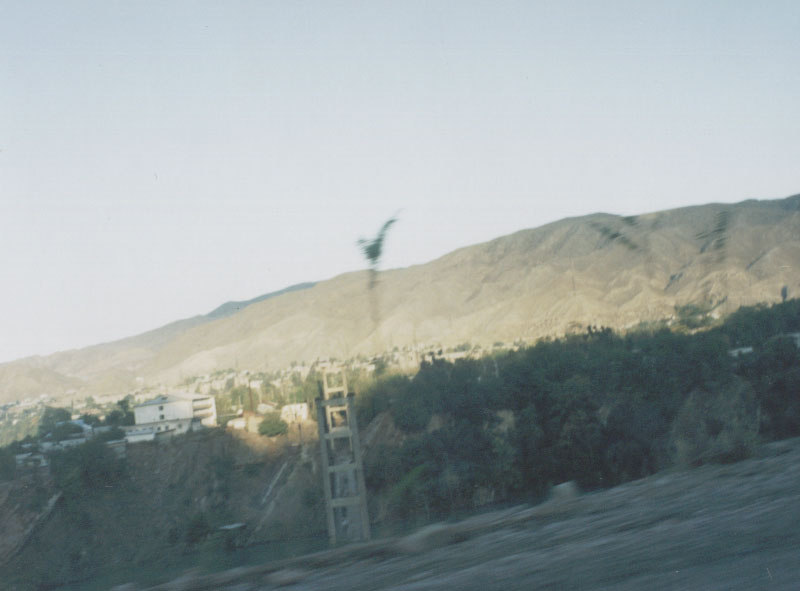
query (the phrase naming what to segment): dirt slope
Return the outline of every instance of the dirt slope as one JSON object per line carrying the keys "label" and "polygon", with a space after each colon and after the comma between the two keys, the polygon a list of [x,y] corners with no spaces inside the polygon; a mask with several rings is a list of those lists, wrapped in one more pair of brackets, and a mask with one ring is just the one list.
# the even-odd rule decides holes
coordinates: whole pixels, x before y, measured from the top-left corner
{"label": "dirt slope", "polygon": [[[756,589],[796,590],[800,576],[800,439],[765,445],[757,458],[734,464],[660,474],[599,493],[481,516],[461,523],[428,528],[403,539],[387,540],[206,576],[191,575],[148,589],[154,591],[217,589],[231,591],[263,591],[274,589],[348,591],[461,589],[474,591],[545,589],[639,590],[718,589],[749,591]],[[125,588],[139,589],[134,583]]]}

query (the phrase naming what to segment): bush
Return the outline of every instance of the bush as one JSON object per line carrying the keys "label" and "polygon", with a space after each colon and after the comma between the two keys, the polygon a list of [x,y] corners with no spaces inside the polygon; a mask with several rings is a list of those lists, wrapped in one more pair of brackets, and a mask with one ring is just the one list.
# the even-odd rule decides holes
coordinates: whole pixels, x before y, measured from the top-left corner
{"label": "bush", "polygon": [[389,375],[380,377],[363,392],[358,395],[355,400],[356,411],[358,424],[366,426],[380,413],[389,410],[393,400],[399,396],[403,396],[407,390],[410,382],[409,378],[403,375]]}
{"label": "bush", "polygon": [[124,473],[124,464],[102,441],[92,440],[82,445],[66,450],[53,453],[51,457],[51,470],[56,484],[68,497],[75,496],[80,496],[90,491],[106,491],[121,479]]}
{"label": "bush", "polygon": [[674,422],[671,440],[671,445],[674,461],[679,464],[698,465],[710,462],[726,463],[743,459],[751,454],[756,444],[759,424],[757,404],[751,387],[744,382],[736,382],[727,388],[713,392],[698,390],[693,391],[684,404]]}
{"label": "bush", "polygon": [[201,541],[207,537],[211,531],[211,528],[207,517],[205,513],[198,513],[188,523],[185,535],[186,544],[193,545]]}
{"label": "bush", "polygon": [[64,423],[70,421],[71,417],[69,410],[62,408],[47,406],[45,409],[40,419],[38,431],[39,437],[43,437],[49,434],[60,423]]}
{"label": "bush", "polygon": [[276,412],[267,413],[258,428],[260,434],[269,437],[286,434],[288,431],[288,424],[280,418],[280,414]]}
{"label": "bush", "polygon": [[96,440],[104,442],[120,440],[125,438],[125,431],[119,427],[115,426],[109,430],[98,433],[95,437]]}
{"label": "bush", "polygon": [[9,480],[14,478],[16,467],[15,455],[10,448],[4,447],[0,449],[0,480]]}
{"label": "bush", "polygon": [[79,425],[69,422],[63,422],[55,426],[50,432],[54,441],[60,441],[69,439],[73,436],[77,436],[82,434],[83,430]]}

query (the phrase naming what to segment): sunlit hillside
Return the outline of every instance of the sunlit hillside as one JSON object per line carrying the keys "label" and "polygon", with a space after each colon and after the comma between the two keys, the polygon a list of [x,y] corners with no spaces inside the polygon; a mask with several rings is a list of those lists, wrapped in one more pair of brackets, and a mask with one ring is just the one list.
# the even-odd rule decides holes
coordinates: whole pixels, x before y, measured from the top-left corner
{"label": "sunlit hillside", "polygon": [[675,316],[676,306],[695,305],[718,317],[745,305],[800,295],[800,195],[781,200],[744,202],[732,205],[710,204],[624,218],[602,213],[560,221],[460,249],[427,264],[382,272],[375,290],[369,290],[367,272],[350,273],[226,310],[225,314],[186,319],[155,331],[113,343],[0,365],[0,402],[43,394],[76,396],[127,391],[136,384],[175,383],[186,377],[229,367],[272,371],[294,362],[368,355],[398,347],[428,344],[451,346],[465,342],[484,345],[560,335],[595,324],[620,329]]}

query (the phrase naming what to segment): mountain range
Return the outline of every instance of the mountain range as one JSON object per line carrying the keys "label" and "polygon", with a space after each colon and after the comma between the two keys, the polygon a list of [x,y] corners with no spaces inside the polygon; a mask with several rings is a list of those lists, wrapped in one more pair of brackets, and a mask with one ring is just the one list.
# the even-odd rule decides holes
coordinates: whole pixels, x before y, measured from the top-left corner
{"label": "mountain range", "polygon": [[235,367],[271,371],[299,362],[377,354],[397,346],[424,345],[447,347],[467,343],[489,346],[496,342],[527,341],[584,330],[588,324],[622,329],[672,318],[680,306],[697,306],[722,316],[744,305],[773,302],[800,295],[800,195],[778,200],[750,200],[735,204],[710,204],[624,217],[601,213],[566,219],[460,249],[425,264],[381,272],[374,288],[370,288],[368,271],[346,273],[325,281],[301,284],[243,302],[228,302],[206,315],[177,321],[150,332],[109,343],[0,364],[0,403],[47,393],[55,397],[124,393],[142,384],[174,384],[187,377]]}

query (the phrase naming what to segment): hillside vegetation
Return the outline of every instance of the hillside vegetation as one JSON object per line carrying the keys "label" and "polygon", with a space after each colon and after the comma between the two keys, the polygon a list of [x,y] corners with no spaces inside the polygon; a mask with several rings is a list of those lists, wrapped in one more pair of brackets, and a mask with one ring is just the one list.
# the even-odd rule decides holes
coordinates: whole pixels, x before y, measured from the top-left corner
{"label": "hillside vegetation", "polygon": [[[442,516],[490,502],[540,499],[551,485],[574,479],[584,489],[606,488],[669,467],[736,461],[749,456],[757,442],[800,436],[800,299],[768,307],[742,308],[718,327],[692,334],[665,329],[635,331],[621,337],[608,328],[590,328],[586,333],[480,359],[461,359],[452,363],[438,359],[423,363],[415,377],[396,375],[380,379],[358,399],[359,419],[363,424],[386,412],[403,434],[400,445],[386,445],[367,453],[367,484],[375,493],[375,513],[395,517]],[[745,346],[752,351],[735,356],[730,351]]]}

